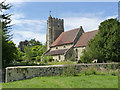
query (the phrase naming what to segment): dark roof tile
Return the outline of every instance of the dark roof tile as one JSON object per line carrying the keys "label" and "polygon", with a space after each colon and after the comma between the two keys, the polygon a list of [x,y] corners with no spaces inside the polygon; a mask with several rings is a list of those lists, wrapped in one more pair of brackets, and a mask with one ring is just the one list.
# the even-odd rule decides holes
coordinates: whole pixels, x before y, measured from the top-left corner
{"label": "dark roof tile", "polygon": [[60,50],[55,50],[47,52],[46,55],[58,55],[63,54],[69,49],[62,49]]}

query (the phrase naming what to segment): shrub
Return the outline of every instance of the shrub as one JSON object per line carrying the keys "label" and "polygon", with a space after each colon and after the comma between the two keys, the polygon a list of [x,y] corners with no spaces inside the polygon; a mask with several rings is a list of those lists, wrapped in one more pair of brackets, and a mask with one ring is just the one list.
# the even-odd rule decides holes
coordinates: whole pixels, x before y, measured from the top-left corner
{"label": "shrub", "polygon": [[53,57],[51,56],[44,56],[43,58],[43,62],[46,63],[53,61]]}
{"label": "shrub", "polygon": [[109,70],[105,69],[103,70],[99,70],[97,69],[93,66],[92,66],[88,68],[83,68],[79,74],[77,74],[78,76],[85,75],[110,75],[117,76],[118,74],[118,70],[111,70],[113,69]]}

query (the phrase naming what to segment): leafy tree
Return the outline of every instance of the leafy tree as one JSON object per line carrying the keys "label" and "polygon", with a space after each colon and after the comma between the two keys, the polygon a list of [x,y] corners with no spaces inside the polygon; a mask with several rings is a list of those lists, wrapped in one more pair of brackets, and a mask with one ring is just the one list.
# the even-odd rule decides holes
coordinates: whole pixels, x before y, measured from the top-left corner
{"label": "leafy tree", "polygon": [[32,51],[32,47],[26,46],[24,46],[24,50],[25,54],[24,58],[26,61],[27,62],[32,60],[33,52]]}
{"label": "leafy tree", "polygon": [[[18,53],[16,46],[15,48],[15,44],[12,42],[11,37],[12,39],[12,35],[8,34],[10,33],[11,26],[13,25],[10,25],[10,24],[12,20],[10,18],[11,14],[2,14],[1,16],[0,14],[1,20],[0,18],[1,26],[0,26],[2,30],[2,67],[4,68],[12,61],[17,58],[17,51]],[[3,3],[0,3],[1,11],[10,9],[12,6],[9,4],[5,4],[5,2],[1,2]]]}
{"label": "leafy tree", "polygon": [[24,52],[23,48],[24,49],[23,47],[25,46],[28,46],[29,41],[27,40],[23,41],[19,42],[19,43],[18,47],[20,51]]}
{"label": "leafy tree", "polygon": [[51,56],[46,56],[46,54],[43,58],[43,62],[46,63],[51,62],[49,61],[53,61],[53,57]]}
{"label": "leafy tree", "polygon": [[42,45],[42,43],[34,39],[31,39],[29,42],[29,46],[31,46]]}
{"label": "leafy tree", "polygon": [[96,35],[94,39],[90,40],[90,42],[89,42],[87,47],[85,51],[83,51],[83,56],[81,57],[82,61],[86,61],[87,58],[89,62],[90,62],[95,59],[97,59],[99,63],[100,62],[110,62],[108,61],[120,62],[120,22],[116,19],[109,19],[107,20],[106,20],[100,24],[99,29],[98,35]]}
{"label": "leafy tree", "polygon": [[[23,46],[23,52],[19,51],[18,57],[19,55],[19,61],[21,61],[21,58],[23,62],[32,63],[35,61],[36,62],[40,62],[41,61],[41,57],[43,53],[44,53],[46,48],[45,45],[40,44],[42,45],[37,45],[37,44],[34,46],[29,46],[31,45]],[[39,43],[38,42],[38,44],[39,44]]]}
{"label": "leafy tree", "polygon": [[42,43],[38,41],[34,40],[36,39],[31,39],[30,41],[26,40],[25,41],[21,41],[18,46],[18,47],[20,50],[20,51],[24,52],[23,48],[24,49],[23,47],[26,46],[31,46],[42,45]]}

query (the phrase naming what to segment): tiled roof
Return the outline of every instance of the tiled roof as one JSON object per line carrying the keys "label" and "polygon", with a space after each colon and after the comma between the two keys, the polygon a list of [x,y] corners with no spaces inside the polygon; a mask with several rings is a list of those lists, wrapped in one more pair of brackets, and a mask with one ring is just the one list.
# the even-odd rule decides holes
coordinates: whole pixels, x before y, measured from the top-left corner
{"label": "tiled roof", "polygon": [[93,30],[95,31],[86,32],[82,34],[82,35],[76,44],[75,47],[87,46],[87,42],[91,39],[93,39],[98,32],[98,30]]}
{"label": "tiled roof", "polygon": [[81,28],[76,28],[78,29],[74,29],[69,31],[64,32],[61,34],[60,35],[52,44],[50,47],[58,46],[61,45],[66,44],[73,43],[75,38],[77,35],[80,29]]}
{"label": "tiled roof", "polygon": [[47,52],[45,55],[58,55],[63,54],[69,49],[60,49],[62,50],[58,49],[60,50],[55,50]]}

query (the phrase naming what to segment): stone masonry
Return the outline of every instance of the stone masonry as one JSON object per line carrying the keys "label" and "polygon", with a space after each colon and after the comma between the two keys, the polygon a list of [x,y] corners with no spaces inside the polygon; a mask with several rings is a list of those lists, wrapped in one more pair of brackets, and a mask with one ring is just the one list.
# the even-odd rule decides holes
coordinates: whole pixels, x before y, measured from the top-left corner
{"label": "stone masonry", "polygon": [[57,65],[41,66],[21,66],[11,67],[7,67],[6,70],[5,82],[8,82],[20,80],[29,79],[34,77],[45,76],[49,76],[60,75],[65,71],[66,73],[65,69],[66,71],[68,67],[73,67],[69,70],[71,70],[75,69],[73,70],[77,72],[75,73],[80,73],[80,71],[84,68],[89,68],[91,66],[96,66],[94,67],[99,69],[100,67],[107,68],[105,69],[112,67],[110,68],[115,70],[118,69],[118,64],[116,63],[98,63],[96,64],[83,64],[67,65]]}
{"label": "stone masonry", "polygon": [[52,18],[51,14],[48,18],[47,23],[47,31],[46,40],[47,50],[49,50],[50,46],[58,37],[63,31],[64,33],[64,20],[63,19],[53,18]]}

